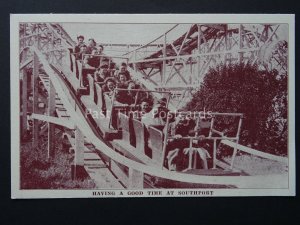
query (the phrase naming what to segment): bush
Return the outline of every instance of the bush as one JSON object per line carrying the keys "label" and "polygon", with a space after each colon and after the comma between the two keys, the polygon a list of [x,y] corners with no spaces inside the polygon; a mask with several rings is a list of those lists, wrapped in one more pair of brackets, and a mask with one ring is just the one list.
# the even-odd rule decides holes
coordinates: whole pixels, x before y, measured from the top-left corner
{"label": "bush", "polygon": [[[243,113],[244,115],[240,138],[240,143],[254,148],[258,150],[280,155],[287,155],[287,75],[281,75],[275,70],[269,72],[260,70],[257,65],[252,66],[248,64],[222,65],[222,64],[213,69],[210,69],[204,78],[199,90],[193,96],[192,100],[187,105],[186,110],[195,111],[199,111],[203,110],[217,112],[234,112]],[[227,134],[233,133],[236,128],[232,124],[232,120],[220,120],[216,125],[219,130],[226,130]]]}
{"label": "bush", "polygon": [[71,173],[71,165],[72,165],[74,156],[67,152],[62,151],[62,149],[59,144],[62,140],[59,138],[56,142],[56,153],[54,158],[51,163],[47,161],[47,145],[40,145],[38,149],[33,149],[31,142],[26,143],[22,143],[21,147],[20,158],[21,189],[91,189],[96,187],[94,181],[89,178],[82,180],[72,180]]}

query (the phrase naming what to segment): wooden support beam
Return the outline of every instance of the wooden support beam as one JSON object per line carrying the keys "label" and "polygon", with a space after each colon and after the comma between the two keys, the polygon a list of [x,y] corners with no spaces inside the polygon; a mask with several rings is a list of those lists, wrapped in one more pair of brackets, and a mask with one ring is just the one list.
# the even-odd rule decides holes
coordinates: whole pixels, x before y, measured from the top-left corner
{"label": "wooden support beam", "polygon": [[175,66],[174,68],[176,72],[185,84],[189,84],[188,83],[185,79],[183,75],[180,73],[180,69],[177,69]]}
{"label": "wooden support beam", "polygon": [[[32,112],[34,113],[38,113],[38,85],[39,85],[37,81],[39,74],[39,62],[38,57],[35,52],[33,56],[33,70],[32,81],[33,99]],[[39,139],[39,120],[35,119],[33,119],[33,128],[32,132],[33,142],[32,147],[33,145],[33,149],[35,149],[38,147]]]}
{"label": "wooden support beam", "polygon": [[[166,59],[164,60],[163,61],[161,72],[161,83],[164,84],[165,84],[166,68]],[[166,50],[167,50],[166,47],[166,34],[164,34],[164,41],[163,54],[163,58],[166,58],[167,57]]]}
{"label": "wooden support beam", "polygon": [[133,169],[131,168],[129,168],[129,187],[127,188],[132,189],[141,189],[145,186],[143,186],[144,182],[144,173],[141,172]]}
{"label": "wooden support beam", "polygon": [[[233,49],[229,50],[220,50],[219,52],[220,45],[221,45],[224,38],[224,35],[221,41],[220,41],[216,47],[212,50],[210,50],[210,52],[198,54],[199,53],[194,54],[190,54],[177,56],[169,56],[157,58],[150,58],[141,60],[133,61],[129,61],[129,64],[133,63],[138,64],[136,63],[155,62],[160,62],[160,61],[185,59],[198,57],[213,56],[236,53],[236,50]],[[243,49],[238,52],[248,52],[257,51],[261,48],[255,47],[250,47],[252,48]]]}
{"label": "wooden support beam", "polygon": [[27,60],[20,65],[20,70],[24,69],[26,66],[32,62],[32,58],[31,58]]}
{"label": "wooden support beam", "polygon": [[27,131],[27,96],[27,84],[28,80],[27,77],[28,75],[26,69],[23,68],[21,71],[22,75],[22,97],[21,95],[22,101],[22,119],[21,132],[23,136],[26,135]]}
{"label": "wooden support beam", "polygon": [[[52,117],[44,115],[38,114],[32,114],[32,118],[35,119],[49,122],[50,123],[65,127],[69,129],[74,129],[74,123],[70,120],[68,118],[64,119],[56,117]],[[64,110],[63,112],[65,112]]]}
{"label": "wooden support beam", "polygon": [[76,128],[75,131],[75,154],[74,163],[71,170],[73,179],[83,179],[87,177],[88,175],[84,167],[84,137],[82,133],[79,128]]}
{"label": "wooden support beam", "polygon": [[[158,86],[158,84],[153,80],[149,77],[147,75],[143,69],[140,69],[142,70],[138,70],[145,76],[142,76],[156,86]],[[159,70],[160,72],[162,71],[160,70]]]}
{"label": "wooden support beam", "polygon": [[[55,154],[55,124],[48,122],[48,160],[50,160],[54,158]],[[56,110],[55,104],[55,100],[56,94],[55,89],[51,81],[49,82],[48,101],[48,116],[55,116],[55,108]]]}
{"label": "wooden support beam", "polygon": [[83,166],[84,162],[84,156],[83,158],[84,148],[84,137],[81,131],[77,128],[75,130],[75,162],[74,160],[75,165]]}

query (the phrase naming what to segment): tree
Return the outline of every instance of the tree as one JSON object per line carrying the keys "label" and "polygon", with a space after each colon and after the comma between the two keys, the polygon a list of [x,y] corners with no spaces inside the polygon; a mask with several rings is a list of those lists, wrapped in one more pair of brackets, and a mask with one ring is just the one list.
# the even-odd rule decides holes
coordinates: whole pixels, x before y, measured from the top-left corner
{"label": "tree", "polygon": [[[204,109],[215,112],[237,112],[245,114],[241,130],[240,143],[266,152],[283,155],[287,154],[287,76],[279,76],[276,70],[268,72],[259,70],[257,65],[241,64],[227,65],[222,64],[213,69],[210,69],[204,78],[199,90],[193,96],[192,100],[187,105],[186,110],[195,111],[200,111]],[[220,119],[216,125],[218,129],[225,131],[228,136],[236,131],[231,118],[225,119]]]}

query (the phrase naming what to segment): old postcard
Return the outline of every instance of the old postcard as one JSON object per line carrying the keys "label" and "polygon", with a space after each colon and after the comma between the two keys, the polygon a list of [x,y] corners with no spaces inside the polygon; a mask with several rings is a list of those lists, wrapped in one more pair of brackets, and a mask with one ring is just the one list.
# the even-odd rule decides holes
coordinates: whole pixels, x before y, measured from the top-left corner
{"label": "old postcard", "polygon": [[192,197],[239,196],[295,196],[295,102],[294,15],[223,15],[219,14],[167,15],[108,15],[45,15],[11,15],[11,176],[12,198],[85,198],[120,197]]}

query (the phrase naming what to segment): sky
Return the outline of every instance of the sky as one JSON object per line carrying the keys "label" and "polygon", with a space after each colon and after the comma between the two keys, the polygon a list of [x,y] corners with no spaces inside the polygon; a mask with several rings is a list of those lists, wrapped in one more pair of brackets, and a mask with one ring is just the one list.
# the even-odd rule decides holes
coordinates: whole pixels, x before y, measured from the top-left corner
{"label": "sky", "polygon": [[[85,37],[85,42],[87,43],[89,38],[94,38],[98,44],[139,44],[141,45],[146,44],[161,36],[154,44],[163,44],[163,34],[171,29],[167,36],[167,43],[170,43],[182,35],[190,28],[192,24],[180,24],[174,28],[175,24],[115,24],[93,23],[60,23],[74,41],[77,41],[77,36],[82,35]],[[110,55],[121,55],[130,50],[132,50],[136,47],[129,49],[124,48],[120,47],[105,47],[104,53]],[[287,40],[288,31],[287,30],[288,26],[282,26],[278,29],[277,34],[281,37],[279,38]],[[228,29],[239,27],[239,24],[230,24]]]}
{"label": "sky", "polygon": [[[126,44],[144,44],[148,43],[156,38],[160,36],[165,32],[175,26],[175,24],[112,24],[90,23],[61,23],[64,28],[73,39],[75,42],[78,35],[84,35],[87,42],[88,38],[94,38],[97,43]],[[184,34],[191,25],[192,24],[181,24],[178,26],[168,34],[169,41],[173,40]],[[278,32],[282,38],[286,38],[287,30],[280,28]],[[157,42],[163,42],[162,38]],[[238,25],[229,25],[233,27]]]}
{"label": "sky", "polygon": [[62,23],[62,25],[72,38],[76,41],[77,35],[84,35],[86,40],[90,38],[94,38],[97,43],[126,44],[145,44],[155,39],[174,26],[176,24],[108,24],[95,24],[73,23]]}

